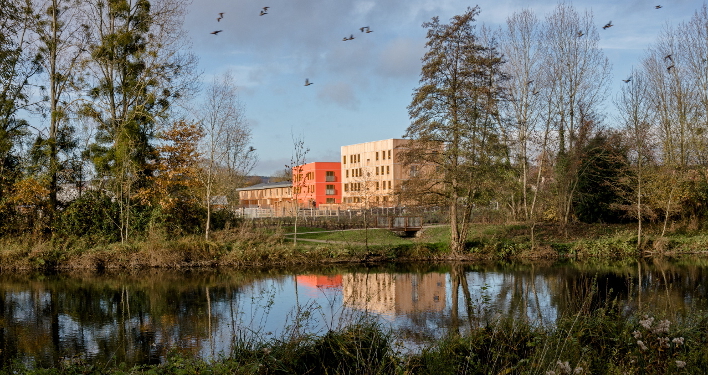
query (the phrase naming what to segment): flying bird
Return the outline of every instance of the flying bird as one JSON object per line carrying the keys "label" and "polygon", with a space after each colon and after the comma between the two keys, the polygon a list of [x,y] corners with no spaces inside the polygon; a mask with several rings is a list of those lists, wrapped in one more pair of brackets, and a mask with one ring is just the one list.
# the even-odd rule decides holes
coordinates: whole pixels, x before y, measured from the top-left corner
{"label": "flying bird", "polygon": [[672,62],[673,64],[672,54],[667,54],[664,58],[665,61],[668,60]]}
{"label": "flying bird", "polygon": [[264,6],[260,13],[260,17],[261,16],[268,14],[267,12],[269,8],[267,5],[265,8]]}
{"label": "flying bird", "polygon": [[630,77],[624,80],[621,80],[625,83],[629,83],[632,79],[632,76],[630,76]]}
{"label": "flying bird", "polygon": [[673,67],[674,69],[675,65],[673,64],[667,67],[667,72],[670,72]]}
{"label": "flying bird", "polygon": [[656,4],[655,9],[659,9],[662,8],[662,5],[657,5]]}
{"label": "flying bird", "polygon": [[366,29],[368,29],[368,26],[364,26],[366,27],[361,27],[360,30],[361,32],[365,32]]}
{"label": "flying bird", "polygon": [[612,23],[612,21],[608,22],[605,26],[604,24],[603,29],[605,29],[609,28],[613,26]]}
{"label": "flying bird", "polygon": [[223,14],[224,14],[222,11],[220,14],[219,12],[219,17],[217,17],[217,22],[221,22],[219,21],[223,18]]}
{"label": "flying bird", "polygon": [[217,35],[219,35],[217,34],[221,32],[224,30],[217,30],[212,32],[209,34]]}
{"label": "flying bird", "polygon": [[344,41],[352,40],[356,38],[353,37],[353,33],[352,35],[349,36],[351,37],[344,37],[343,40]]}
{"label": "flying bird", "polygon": [[368,26],[367,28],[366,33],[370,33],[373,32]]}
{"label": "flying bird", "polygon": [[268,14],[268,13],[262,10],[261,11],[259,15],[262,16]]}
{"label": "flying bird", "polygon": [[577,34],[578,37],[581,37],[585,35],[583,31],[578,31]]}
{"label": "flying bird", "polygon": [[308,86],[313,84],[313,83],[309,81],[310,80],[306,78],[305,82],[305,86]]}
{"label": "flying bird", "polygon": [[267,12],[269,8],[269,6],[265,6],[264,8],[263,6],[263,11],[266,11]]}

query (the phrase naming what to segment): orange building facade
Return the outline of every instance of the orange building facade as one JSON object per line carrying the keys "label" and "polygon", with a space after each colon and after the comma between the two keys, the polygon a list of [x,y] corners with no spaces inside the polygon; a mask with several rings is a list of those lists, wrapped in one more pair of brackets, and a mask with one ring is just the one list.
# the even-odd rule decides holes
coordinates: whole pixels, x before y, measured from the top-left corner
{"label": "orange building facade", "polygon": [[340,204],[342,201],[342,193],[341,189],[342,183],[341,170],[341,164],[338,162],[314,162],[294,167],[292,170],[293,181],[292,186],[292,198],[298,202],[301,207],[315,208],[322,206]]}

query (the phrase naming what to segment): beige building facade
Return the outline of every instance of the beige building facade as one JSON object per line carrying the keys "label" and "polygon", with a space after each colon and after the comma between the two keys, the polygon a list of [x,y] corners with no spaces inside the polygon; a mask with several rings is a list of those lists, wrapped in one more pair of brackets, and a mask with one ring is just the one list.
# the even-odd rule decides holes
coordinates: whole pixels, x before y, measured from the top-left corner
{"label": "beige building facade", "polygon": [[281,210],[284,209],[290,209],[292,206],[292,184],[289,180],[284,182],[268,183],[258,184],[244,188],[236,189],[239,194],[239,203],[241,207],[248,208],[261,208]]}
{"label": "beige building facade", "polygon": [[398,205],[394,193],[401,183],[407,177],[400,159],[399,154],[409,141],[404,139],[389,139],[350,145],[341,147],[342,189],[342,203],[347,206],[358,207],[388,207]]}

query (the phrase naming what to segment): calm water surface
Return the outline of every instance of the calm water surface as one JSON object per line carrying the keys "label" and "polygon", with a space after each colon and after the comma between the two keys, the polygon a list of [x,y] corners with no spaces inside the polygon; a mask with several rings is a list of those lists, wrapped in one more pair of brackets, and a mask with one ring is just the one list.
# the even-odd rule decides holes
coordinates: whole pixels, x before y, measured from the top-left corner
{"label": "calm water surface", "polygon": [[259,271],[232,271],[146,272],[123,274],[0,275],[0,367],[16,360],[41,366],[50,366],[66,358],[83,358],[90,361],[134,364],[159,363],[172,351],[209,358],[228,352],[235,339],[280,337],[296,331],[318,333],[350,323],[363,316],[372,317],[393,330],[410,351],[452,329],[465,330],[501,315],[528,319],[537,324],[552,324],[559,315],[586,311],[616,298],[627,312],[639,309],[681,314],[692,309],[707,309],[708,259],[682,259],[635,262],[584,262],[468,264],[415,264],[366,267],[337,267]]}

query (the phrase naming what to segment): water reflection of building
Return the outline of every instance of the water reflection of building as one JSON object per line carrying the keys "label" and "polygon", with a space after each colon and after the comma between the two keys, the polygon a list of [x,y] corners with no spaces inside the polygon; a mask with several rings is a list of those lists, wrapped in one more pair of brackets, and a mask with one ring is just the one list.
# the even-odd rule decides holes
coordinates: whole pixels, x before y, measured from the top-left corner
{"label": "water reflection of building", "polygon": [[315,298],[320,297],[322,293],[328,290],[341,288],[342,284],[342,275],[298,275],[296,278],[297,284],[307,287],[306,294],[308,297]]}
{"label": "water reflection of building", "polygon": [[445,307],[445,274],[438,273],[418,274],[361,273],[344,274],[342,280],[343,298],[346,305],[353,308],[386,314],[399,314],[420,311],[442,311]]}

